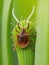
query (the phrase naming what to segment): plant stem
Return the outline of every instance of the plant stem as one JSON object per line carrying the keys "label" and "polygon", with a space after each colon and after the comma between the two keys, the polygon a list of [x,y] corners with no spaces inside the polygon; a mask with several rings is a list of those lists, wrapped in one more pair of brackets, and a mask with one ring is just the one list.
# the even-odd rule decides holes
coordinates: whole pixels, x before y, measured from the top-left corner
{"label": "plant stem", "polygon": [[2,28],[1,26],[2,30],[1,33],[2,31],[2,36],[1,34],[2,37],[1,42],[2,42],[1,46],[2,50],[2,65],[9,65],[8,60],[8,52],[7,47],[8,49],[7,44],[7,29],[8,17],[10,8],[11,2],[11,0],[4,0],[3,6],[2,17]]}

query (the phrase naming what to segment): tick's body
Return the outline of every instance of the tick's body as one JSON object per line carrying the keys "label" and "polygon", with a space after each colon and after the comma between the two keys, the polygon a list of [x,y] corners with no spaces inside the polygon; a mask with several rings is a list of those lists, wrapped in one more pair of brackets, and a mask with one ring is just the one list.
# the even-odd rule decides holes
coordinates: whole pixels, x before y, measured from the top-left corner
{"label": "tick's body", "polygon": [[26,32],[25,29],[22,29],[22,33],[21,31],[17,36],[18,40],[18,44],[21,48],[25,48],[28,44],[29,40],[29,36]]}

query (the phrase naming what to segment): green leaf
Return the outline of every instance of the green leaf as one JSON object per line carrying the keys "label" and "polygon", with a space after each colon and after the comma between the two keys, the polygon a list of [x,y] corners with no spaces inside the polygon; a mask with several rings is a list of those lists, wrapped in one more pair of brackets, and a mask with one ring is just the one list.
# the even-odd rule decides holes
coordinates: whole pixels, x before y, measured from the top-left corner
{"label": "green leaf", "polygon": [[8,46],[7,35],[7,31],[8,33],[7,28],[8,22],[9,14],[11,3],[12,0],[4,0],[3,5],[2,13],[1,24],[1,30],[2,28],[1,33],[2,33],[1,36],[2,36],[1,39],[1,52],[2,50],[1,54],[2,60],[2,65],[12,65],[10,64],[9,63],[8,50]]}
{"label": "green leaf", "polygon": [[2,0],[0,0],[0,64],[2,65],[1,54],[2,56],[1,51],[1,22],[2,12],[3,4]]}
{"label": "green leaf", "polygon": [[49,18],[48,13],[49,13],[48,10],[48,3],[49,1],[47,0],[39,0],[38,3],[37,16],[39,20],[37,24],[37,38],[36,45],[35,58],[35,65],[49,65],[48,62],[49,64],[48,60],[49,62],[49,57],[48,52],[49,54],[48,48],[49,50],[48,46],[49,48],[49,41],[48,43],[49,39],[49,32],[48,34],[49,29],[49,25],[48,16]]}

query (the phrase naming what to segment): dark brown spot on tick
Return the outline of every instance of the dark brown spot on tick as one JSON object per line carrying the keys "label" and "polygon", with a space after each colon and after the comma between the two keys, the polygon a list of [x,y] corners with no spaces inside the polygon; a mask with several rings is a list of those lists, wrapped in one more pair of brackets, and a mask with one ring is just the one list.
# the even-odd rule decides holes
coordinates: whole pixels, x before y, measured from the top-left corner
{"label": "dark brown spot on tick", "polygon": [[29,35],[26,33],[25,29],[22,29],[22,32],[21,32],[17,35],[18,39],[19,46],[22,48],[25,48],[28,44],[29,39]]}

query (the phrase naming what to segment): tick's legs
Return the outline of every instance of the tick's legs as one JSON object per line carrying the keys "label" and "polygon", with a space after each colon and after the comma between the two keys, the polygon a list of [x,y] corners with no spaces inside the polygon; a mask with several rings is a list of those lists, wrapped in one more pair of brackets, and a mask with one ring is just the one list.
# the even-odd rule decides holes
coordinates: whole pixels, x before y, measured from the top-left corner
{"label": "tick's legs", "polygon": [[33,29],[29,30],[28,34],[29,33],[31,33]]}
{"label": "tick's legs", "polygon": [[[22,30],[22,27],[21,29],[19,22],[18,24],[18,28]],[[16,32],[20,33],[17,29],[15,26],[15,28]]]}
{"label": "tick's legs", "polygon": [[[32,34],[33,31],[33,29],[30,29],[28,30],[29,35]],[[33,35],[32,35],[33,36]]]}
{"label": "tick's legs", "polygon": [[27,29],[29,29],[29,22],[28,25]]}
{"label": "tick's legs", "polygon": [[30,42],[31,43],[33,43],[28,45],[32,46],[35,46],[36,42],[36,41],[31,39]]}
{"label": "tick's legs", "polygon": [[34,51],[35,51],[35,48],[31,46],[33,45],[29,44],[30,48]]}
{"label": "tick's legs", "polygon": [[29,23],[27,23],[27,27],[26,30],[29,29]]}
{"label": "tick's legs", "polygon": [[12,46],[14,52],[16,50],[14,44]]}
{"label": "tick's legs", "polygon": [[13,51],[16,51],[16,48],[18,44],[16,44],[14,45],[13,43],[12,48],[13,46]]}
{"label": "tick's legs", "polygon": [[19,33],[19,32],[16,28],[15,26],[15,31]]}
{"label": "tick's legs", "polygon": [[29,29],[28,32],[30,36],[31,33],[31,37],[34,36],[32,37],[36,37],[37,31],[36,33],[36,29],[35,32],[33,29]]}
{"label": "tick's legs", "polygon": [[22,30],[22,27],[21,29],[19,22],[18,24],[18,28]]}
{"label": "tick's legs", "polygon": [[[35,50],[35,44],[32,39],[28,40],[30,41],[29,46],[34,52]],[[31,45],[31,43],[32,43],[32,44]]]}

